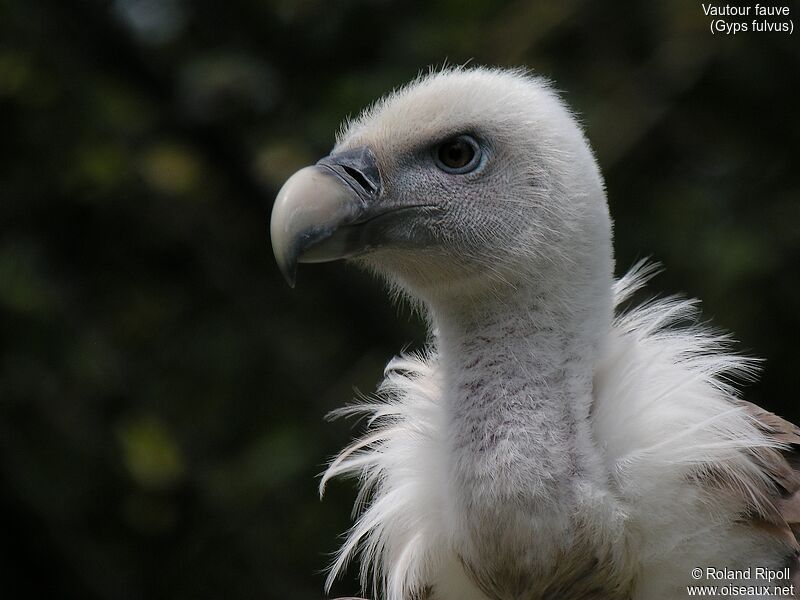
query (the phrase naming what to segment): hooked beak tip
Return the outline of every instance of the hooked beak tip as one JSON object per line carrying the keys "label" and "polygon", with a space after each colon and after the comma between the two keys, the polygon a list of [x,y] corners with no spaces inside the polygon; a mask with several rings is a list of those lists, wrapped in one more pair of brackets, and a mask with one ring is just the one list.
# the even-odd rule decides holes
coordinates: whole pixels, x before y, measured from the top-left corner
{"label": "hooked beak tip", "polygon": [[281,272],[286,282],[290,288],[294,289],[296,285],[296,264],[291,267],[292,268],[281,269]]}
{"label": "hooked beak tip", "polygon": [[296,253],[289,251],[288,252],[278,244],[275,243],[275,237],[273,234],[273,250],[279,270],[289,287],[294,288],[296,283],[297,259]]}

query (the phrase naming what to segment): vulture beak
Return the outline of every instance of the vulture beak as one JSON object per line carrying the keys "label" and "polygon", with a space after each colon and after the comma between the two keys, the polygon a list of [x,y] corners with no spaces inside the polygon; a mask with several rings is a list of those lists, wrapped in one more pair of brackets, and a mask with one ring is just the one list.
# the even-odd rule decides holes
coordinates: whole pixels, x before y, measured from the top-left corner
{"label": "vulture beak", "polygon": [[376,202],[381,193],[380,175],[374,155],[368,147],[361,147],[325,157],[312,166],[306,167],[293,174],[280,189],[272,210],[270,230],[273,250],[278,265],[289,286],[294,287],[297,262],[323,262],[352,257],[367,251],[376,243],[376,228],[368,225],[384,212]]}

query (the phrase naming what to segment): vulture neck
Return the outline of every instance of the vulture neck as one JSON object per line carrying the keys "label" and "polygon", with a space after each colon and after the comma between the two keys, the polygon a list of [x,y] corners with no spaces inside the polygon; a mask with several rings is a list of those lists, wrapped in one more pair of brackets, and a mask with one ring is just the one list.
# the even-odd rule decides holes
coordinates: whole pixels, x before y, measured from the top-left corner
{"label": "vulture neck", "polygon": [[[548,532],[569,546],[569,521],[586,490],[605,486],[606,479],[592,435],[589,417],[592,400],[594,371],[600,349],[611,324],[611,277],[608,281],[570,282],[559,285],[541,282],[510,290],[505,296],[431,305],[431,319],[438,332],[436,342],[443,374],[445,409],[447,413],[454,501],[461,504],[454,513],[465,517],[473,528],[484,522],[488,531],[499,531],[492,519],[514,524],[521,536],[529,541],[531,532],[540,538]],[[517,521],[525,515],[522,527]]]}

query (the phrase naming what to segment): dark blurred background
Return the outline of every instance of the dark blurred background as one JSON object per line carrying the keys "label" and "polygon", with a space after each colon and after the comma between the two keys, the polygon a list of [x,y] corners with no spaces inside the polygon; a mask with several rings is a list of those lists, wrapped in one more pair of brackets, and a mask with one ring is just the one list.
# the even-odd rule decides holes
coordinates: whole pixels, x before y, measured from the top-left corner
{"label": "dark blurred background", "polygon": [[[711,35],[699,1],[550,2],[351,0],[336,2],[277,0],[0,0],[0,545],[0,597],[48,597],[93,599],[208,598],[321,599],[324,567],[348,524],[354,486],[335,482],[324,502],[317,500],[316,477],[326,460],[353,435],[352,423],[324,423],[323,414],[353,397],[353,385],[369,393],[391,354],[424,341],[422,326],[405,308],[391,306],[376,281],[342,264],[303,267],[296,291],[285,286],[272,260],[267,224],[274,194],[289,173],[329,152],[338,121],[429,66],[473,60],[478,64],[525,65],[554,79],[570,104],[581,113],[606,177],[616,228],[618,273],[649,254],[667,267],[651,289],[702,297],[705,317],[736,334],[740,349],[767,359],[763,380],[746,388],[746,397],[799,421],[797,367],[800,363],[800,205],[798,163],[800,45],[796,34]],[[356,593],[353,579],[344,579],[333,592]]]}

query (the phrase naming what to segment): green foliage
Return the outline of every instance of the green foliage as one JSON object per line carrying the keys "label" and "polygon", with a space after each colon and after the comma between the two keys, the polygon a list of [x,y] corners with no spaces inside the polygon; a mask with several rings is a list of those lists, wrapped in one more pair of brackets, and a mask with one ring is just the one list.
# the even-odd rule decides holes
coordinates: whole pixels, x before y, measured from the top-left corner
{"label": "green foliage", "polygon": [[[800,220],[796,75],[800,61],[796,36],[765,34],[711,37],[700,7],[688,2],[550,2],[350,0],[330,4],[311,0],[212,2],[207,0],[5,0],[0,7],[0,516],[7,555],[0,568],[2,597],[119,598],[321,598],[322,570],[348,520],[352,489],[335,483],[325,503],[318,503],[315,478],[323,462],[352,435],[347,423],[325,424],[322,415],[353,397],[352,386],[371,392],[387,359],[406,344],[423,344],[423,327],[405,310],[390,306],[375,281],[340,264],[302,268],[296,292],[285,287],[272,259],[266,224],[278,185],[295,169],[327,153],[340,120],[430,65],[467,62],[526,66],[553,78],[582,117],[605,172],[616,229],[619,272],[645,254],[665,263],[654,289],[698,296],[716,325],[735,331],[745,349],[767,359],[764,379],[746,390],[748,397],[795,420],[799,325]],[[337,591],[355,593],[353,582],[343,581]]]}

